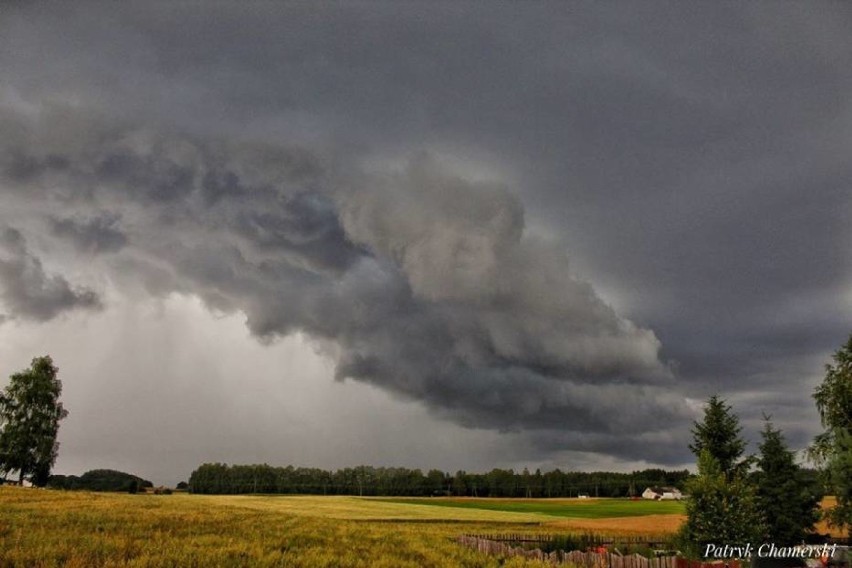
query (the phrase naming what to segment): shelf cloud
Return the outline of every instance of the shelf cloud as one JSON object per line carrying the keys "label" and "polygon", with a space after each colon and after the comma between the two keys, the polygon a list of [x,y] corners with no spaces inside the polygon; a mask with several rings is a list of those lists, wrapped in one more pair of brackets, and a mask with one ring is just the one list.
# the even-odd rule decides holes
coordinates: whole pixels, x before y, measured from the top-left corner
{"label": "shelf cloud", "polygon": [[[243,312],[250,332],[265,340],[298,332],[314,338],[335,364],[335,376],[374,384],[395,395],[427,405],[437,415],[468,427],[504,430],[565,430],[620,435],[626,431],[664,429],[688,416],[669,389],[674,373],[659,355],[661,344],[654,332],[618,315],[570,266],[566,254],[554,243],[530,234],[524,224],[524,206],[505,184],[468,180],[426,155],[419,155],[397,170],[381,173],[345,172],[305,148],[233,145],[132,126],[114,129],[102,120],[71,109],[52,108],[32,117],[5,115],[19,137],[4,140],[3,182],[19,209],[46,216],[50,238],[90,254],[106,255],[105,264],[147,283],[154,294],[187,293],[202,297],[212,309]],[[93,292],[74,292],[60,275],[48,280],[20,243],[17,253],[34,267],[42,294],[20,295],[24,287],[7,284],[7,299],[14,313],[45,320],[71,308],[100,306]],[[54,135],[57,122],[89,133],[88,140],[58,136],[47,146],[38,142]],[[625,396],[631,399],[631,412],[618,412]],[[21,234],[14,230],[6,241],[23,242]]]}

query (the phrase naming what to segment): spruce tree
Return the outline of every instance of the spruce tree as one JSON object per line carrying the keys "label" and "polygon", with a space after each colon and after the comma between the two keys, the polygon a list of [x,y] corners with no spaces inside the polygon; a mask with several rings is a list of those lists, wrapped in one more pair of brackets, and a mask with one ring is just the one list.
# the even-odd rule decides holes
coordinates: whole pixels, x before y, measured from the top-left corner
{"label": "spruce tree", "polygon": [[686,486],[689,497],[686,504],[687,520],[680,532],[683,550],[694,557],[703,554],[706,545],[712,543],[724,543],[733,546],[741,546],[760,540],[766,532],[764,517],[759,506],[755,487],[747,477],[748,460],[741,460],[746,443],[740,436],[741,429],[738,418],[724,401],[714,394],[707,402],[703,421],[694,423],[693,442],[689,447],[698,456],[698,475],[689,481]]}
{"label": "spruce tree", "polygon": [[681,548],[690,556],[697,557],[703,553],[707,544],[725,543],[731,546],[744,546],[761,540],[766,531],[764,519],[759,506],[754,486],[750,484],[744,476],[736,473],[731,477],[726,476],[715,457],[705,448],[700,453],[698,463],[698,475],[687,482],[686,486],[689,497],[686,503],[687,520],[680,532]]}
{"label": "spruce tree", "polygon": [[819,505],[821,498],[813,486],[805,480],[800,466],[796,463],[794,454],[787,448],[782,432],[774,428],[767,417],[757,460],[758,470],[755,474],[757,489],[757,501],[767,521],[767,540],[780,545],[792,545],[802,542],[806,535],[814,531],[814,525],[819,519]]}
{"label": "spruce tree", "polygon": [[728,479],[732,479],[736,470],[742,465],[739,461],[744,452],[746,443],[740,436],[741,428],[738,417],[731,412],[731,407],[722,400],[717,395],[713,395],[708,401],[704,408],[705,414],[702,422],[695,421],[692,431],[694,442],[689,447],[698,459],[705,449],[716,461],[722,474]]}

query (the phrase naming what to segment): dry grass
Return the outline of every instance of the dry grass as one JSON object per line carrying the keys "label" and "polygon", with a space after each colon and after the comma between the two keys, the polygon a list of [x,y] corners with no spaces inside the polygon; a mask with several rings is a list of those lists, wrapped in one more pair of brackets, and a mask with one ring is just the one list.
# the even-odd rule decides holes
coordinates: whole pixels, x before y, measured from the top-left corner
{"label": "dry grass", "polygon": [[[567,518],[541,514],[400,503],[368,498],[304,496],[261,496],[137,495],[55,491],[0,486],[0,567],[46,567],[277,566],[411,566],[499,566],[501,559],[484,556],[455,544],[454,537],[464,533],[549,533],[570,531],[655,536],[675,532],[685,518],[679,514],[603,518]],[[523,567],[537,564],[515,558],[501,565]]]}
{"label": "dry grass", "polygon": [[530,523],[537,523],[551,519],[541,514],[456,508],[438,508],[425,504],[416,504],[393,502],[381,499],[337,496],[221,496],[192,495],[185,497],[195,501],[208,501],[215,504],[296,515],[346,520],[419,521]]}
{"label": "dry grass", "polygon": [[600,519],[573,519],[549,523],[550,527],[581,532],[591,532],[604,535],[659,536],[675,534],[686,519],[685,515],[675,514],[651,515],[637,517],[623,517]]}
{"label": "dry grass", "polygon": [[[473,519],[474,511],[461,511],[455,516],[431,509],[343,497],[224,497],[181,495],[160,496],[72,492],[0,487],[0,567],[176,567],[283,566],[288,567],[359,566],[396,567],[446,566],[497,567],[500,559],[485,556],[456,544],[453,538],[464,532],[540,530],[539,525],[519,524],[515,520],[529,516],[491,512]],[[536,564],[513,558],[507,566],[536,566]]]}

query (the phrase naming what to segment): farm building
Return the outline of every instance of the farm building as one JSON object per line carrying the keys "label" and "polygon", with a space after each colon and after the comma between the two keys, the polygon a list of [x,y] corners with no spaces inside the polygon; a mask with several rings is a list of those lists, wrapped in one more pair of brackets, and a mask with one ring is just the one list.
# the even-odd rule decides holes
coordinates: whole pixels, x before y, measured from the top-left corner
{"label": "farm building", "polygon": [[683,498],[682,494],[676,487],[649,487],[642,493],[642,497],[646,499],[659,500],[679,500]]}

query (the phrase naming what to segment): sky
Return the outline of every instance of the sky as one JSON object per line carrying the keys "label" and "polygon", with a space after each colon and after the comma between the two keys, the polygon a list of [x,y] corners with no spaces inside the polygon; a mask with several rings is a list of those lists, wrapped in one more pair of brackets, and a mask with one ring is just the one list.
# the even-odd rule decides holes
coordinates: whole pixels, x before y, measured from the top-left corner
{"label": "sky", "polygon": [[447,3],[9,2],[0,6],[0,381],[48,353],[59,367],[67,416],[60,427],[59,474],[113,467],[172,485],[206,462],[290,464],[334,469],[362,464],[481,471],[496,467],[627,471],[649,467],[689,467],[690,427],[708,397],[717,393],[731,404],[754,448],[766,413],[799,450],[821,429],[811,394],[852,325],[852,7],[842,3]]}

